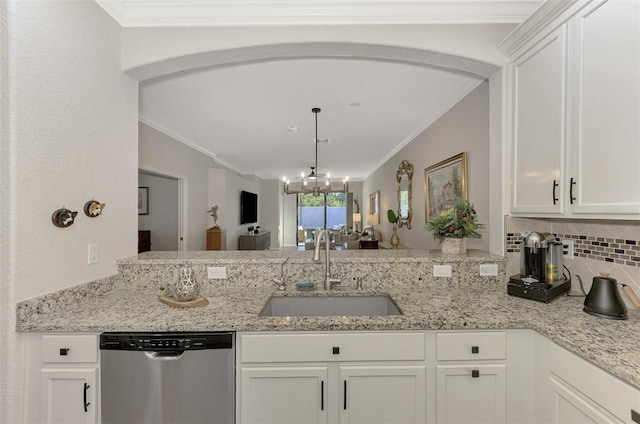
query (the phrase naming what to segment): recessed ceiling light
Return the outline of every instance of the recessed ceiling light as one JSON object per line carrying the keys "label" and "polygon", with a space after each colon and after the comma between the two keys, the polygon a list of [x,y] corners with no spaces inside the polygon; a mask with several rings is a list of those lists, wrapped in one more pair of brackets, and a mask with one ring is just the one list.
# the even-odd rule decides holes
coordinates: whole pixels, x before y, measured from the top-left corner
{"label": "recessed ceiling light", "polygon": [[291,125],[287,127],[288,131],[295,133],[297,133],[299,129],[298,127],[294,125]]}
{"label": "recessed ceiling light", "polygon": [[349,106],[356,107],[360,106],[360,103],[356,102],[354,102],[349,104],[351,105]]}

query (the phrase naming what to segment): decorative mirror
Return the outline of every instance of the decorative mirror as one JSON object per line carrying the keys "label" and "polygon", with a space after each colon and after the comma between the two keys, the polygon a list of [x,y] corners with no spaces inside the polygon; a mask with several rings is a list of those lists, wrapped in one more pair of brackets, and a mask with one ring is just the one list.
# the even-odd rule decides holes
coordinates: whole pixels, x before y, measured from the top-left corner
{"label": "decorative mirror", "polygon": [[413,165],[403,159],[396,174],[398,187],[397,191],[398,203],[398,227],[406,226],[406,227],[411,230],[412,211],[412,185]]}

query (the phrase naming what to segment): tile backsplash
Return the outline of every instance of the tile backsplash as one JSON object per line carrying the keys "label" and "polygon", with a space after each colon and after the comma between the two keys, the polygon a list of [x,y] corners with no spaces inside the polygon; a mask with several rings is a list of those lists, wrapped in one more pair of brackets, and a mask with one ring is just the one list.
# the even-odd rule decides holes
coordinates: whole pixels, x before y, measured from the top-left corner
{"label": "tile backsplash", "polygon": [[[561,239],[569,239],[574,241],[574,259],[565,259],[565,265],[574,277],[572,281],[572,291],[581,291],[575,274],[582,278],[585,291],[589,291],[591,285],[592,277],[604,272],[608,274],[619,282],[629,286],[640,296],[640,221],[579,220],[561,219],[540,219],[511,217],[506,216],[506,239],[507,275],[519,274],[521,236],[521,232],[532,231],[553,233]],[[626,296],[621,295],[629,307],[634,307]]]}

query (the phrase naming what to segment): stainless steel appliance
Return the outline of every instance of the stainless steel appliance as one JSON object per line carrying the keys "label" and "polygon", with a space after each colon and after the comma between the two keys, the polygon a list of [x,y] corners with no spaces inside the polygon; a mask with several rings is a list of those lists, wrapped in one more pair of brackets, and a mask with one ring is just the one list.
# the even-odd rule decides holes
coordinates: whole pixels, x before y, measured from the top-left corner
{"label": "stainless steel appliance", "polygon": [[545,233],[530,232],[523,234],[523,242],[521,248],[520,273],[510,277],[507,286],[507,292],[512,295],[542,301],[547,303],[562,294],[570,290],[571,284],[570,279],[563,274],[563,244],[553,234]]}
{"label": "stainless steel appliance", "polygon": [[234,423],[235,369],[235,336],[234,332],[124,333],[107,332],[100,335],[101,363],[101,423],[204,423]]}

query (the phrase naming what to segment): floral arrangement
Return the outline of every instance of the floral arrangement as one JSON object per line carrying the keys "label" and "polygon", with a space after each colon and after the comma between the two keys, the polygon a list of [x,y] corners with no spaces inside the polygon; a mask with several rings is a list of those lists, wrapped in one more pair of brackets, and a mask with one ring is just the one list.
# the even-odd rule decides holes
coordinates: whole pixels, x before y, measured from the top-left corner
{"label": "floral arrangement", "polygon": [[476,212],[473,205],[465,200],[460,200],[455,203],[453,207],[443,212],[437,217],[426,224],[424,229],[433,233],[434,240],[438,243],[442,243],[445,238],[473,238],[478,239],[482,237],[477,231],[485,225],[477,222]]}

